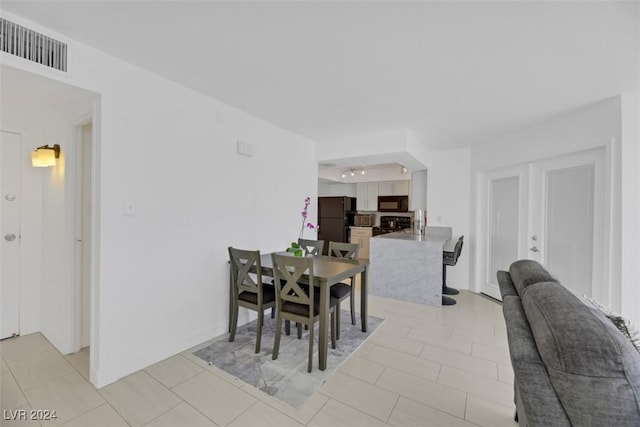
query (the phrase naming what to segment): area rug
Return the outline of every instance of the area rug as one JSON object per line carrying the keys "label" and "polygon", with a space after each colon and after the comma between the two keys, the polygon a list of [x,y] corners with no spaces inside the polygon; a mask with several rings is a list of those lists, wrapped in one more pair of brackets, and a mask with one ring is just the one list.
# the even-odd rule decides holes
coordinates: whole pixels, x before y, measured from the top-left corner
{"label": "area rug", "polygon": [[278,359],[272,361],[272,352],[275,335],[275,321],[266,313],[260,353],[255,354],[256,321],[250,322],[238,328],[234,342],[228,342],[229,335],[225,334],[216,338],[206,346],[192,353],[211,365],[219,368],[266,393],[296,408],[301,406],[332,374],[344,362],[361,346],[382,323],[383,319],[371,316],[368,319],[368,332],[362,333],[359,314],[356,324],[352,326],[350,312],[341,309],[341,331],[336,350],[332,349],[329,341],[328,348],[327,368],[324,372],[318,369],[318,324],[316,323],[314,334],[314,350],[313,369],[311,373],[307,373],[308,361],[308,331],[303,331],[302,339],[297,339],[297,331],[292,323],[290,336],[285,335],[283,326]]}

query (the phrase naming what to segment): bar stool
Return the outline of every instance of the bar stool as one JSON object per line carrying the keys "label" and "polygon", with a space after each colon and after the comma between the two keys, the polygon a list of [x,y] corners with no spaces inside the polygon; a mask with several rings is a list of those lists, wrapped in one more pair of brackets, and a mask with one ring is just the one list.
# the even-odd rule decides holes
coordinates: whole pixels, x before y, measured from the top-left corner
{"label": "bar stool", "polygon": [[451,288],[446,285],[446,274],[447,266],[455,266],[460,255],[462,249],[464,236],[462,235],[458,240],[455,245],[453,252],[449,251],[443,251],[443,269],[442,292],[442,305],[452,305],[456,304],[456,300],[445,295],[455,295],[459,293],[458,289]]}

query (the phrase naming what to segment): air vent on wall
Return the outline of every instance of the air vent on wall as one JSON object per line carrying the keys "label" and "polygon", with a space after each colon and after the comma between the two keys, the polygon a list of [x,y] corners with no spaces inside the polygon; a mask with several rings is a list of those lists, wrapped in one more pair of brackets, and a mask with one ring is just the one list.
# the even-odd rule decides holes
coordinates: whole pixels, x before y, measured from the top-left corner
{"label": "air vent on wall", "polygon": [[67,45],[64,43],[42,34],[24,27],[2,18],[0,18],[0,50],[7,53],[65,72],[67,71]]}

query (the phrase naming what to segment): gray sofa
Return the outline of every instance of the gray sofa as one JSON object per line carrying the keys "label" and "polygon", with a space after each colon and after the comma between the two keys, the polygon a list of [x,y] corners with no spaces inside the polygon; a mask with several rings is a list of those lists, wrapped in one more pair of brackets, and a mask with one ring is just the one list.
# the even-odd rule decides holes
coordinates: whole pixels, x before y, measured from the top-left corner
{"label": "gray sofa", "polygon": [[541,426],[640,426],[640,354],[630,342],[602,312],[587,305],[563,286],[535,261],[521,260],[512,264],[508,272],[498,271],[498,279],[503,300],[503,311],[506,323],[510,354],[515,376],[514,387],[515,391],[516,417],[520,425]]}

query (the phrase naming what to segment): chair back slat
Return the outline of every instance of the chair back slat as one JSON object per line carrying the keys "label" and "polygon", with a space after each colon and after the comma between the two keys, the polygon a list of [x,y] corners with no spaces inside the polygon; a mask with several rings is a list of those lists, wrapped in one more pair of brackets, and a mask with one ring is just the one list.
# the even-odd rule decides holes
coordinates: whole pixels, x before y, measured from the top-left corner
{"label": "chair back slat", "polygon": [[302,239],[298,238],[298,243],[303,250],[305,255],[322,255],[324,247],[324,240],[314,240]]}
{"label": "chair back slat", "polygon": [[[260,293],[259,285],[262,281],[261,272],[260,251],[254,251],[244,250],[228,247],[231,266],[231,273],[235,289],[237,293],[245,292]],[[253,273],[248,272],[254,265],[256,270],[255,276],[257,278],[254,280]]]}
{"label": "chair back slat", "polygon": [[[310,307],[310,312],[313,313],[314,298],[313,297],[313,260],[308,257],[297,257],[286,255],[272,254],[272,258],[276,288],[277,300],[278,307],[285,301],[306,305]],[[308,275],[308,287],[302,286],[298,283],[304,274]]]}
{"label": "chair back slat", "polygon": [[360,244],[356,243],[351,243],[337,242],[329,241],[329,255],[333,257],[343,258],[350,259],[358,259],[359,257]]}

